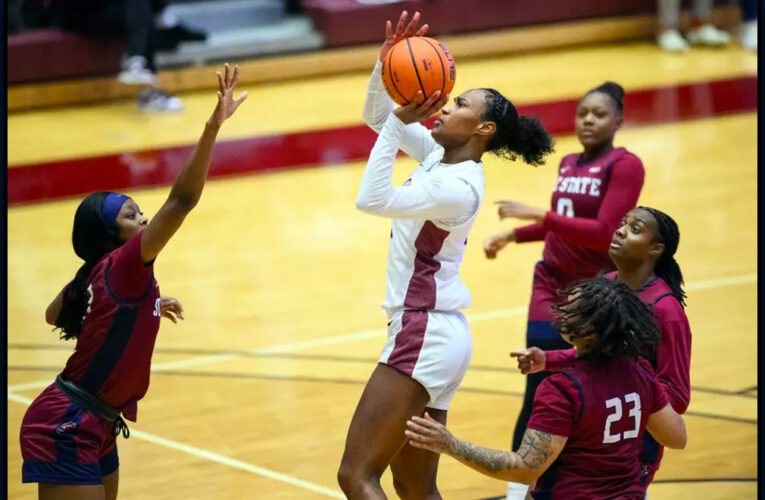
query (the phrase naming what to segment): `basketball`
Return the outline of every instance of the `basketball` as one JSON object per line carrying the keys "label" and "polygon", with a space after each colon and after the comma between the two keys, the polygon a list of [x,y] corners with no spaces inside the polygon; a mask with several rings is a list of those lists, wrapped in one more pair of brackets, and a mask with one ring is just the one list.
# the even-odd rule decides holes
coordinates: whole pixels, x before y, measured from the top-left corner
{"label": "basketball", "polygon": [[382,75],[385,88],[392,99],[399,105],[409,104],[418,90],[422,90],[426,98],[436,91],[441,91],[442,95],[450,93],[455,83],[456,69],[455,62],[448,50],[437,40],[425,37],[411,37],[400,41],[388,52],[383,63]]}

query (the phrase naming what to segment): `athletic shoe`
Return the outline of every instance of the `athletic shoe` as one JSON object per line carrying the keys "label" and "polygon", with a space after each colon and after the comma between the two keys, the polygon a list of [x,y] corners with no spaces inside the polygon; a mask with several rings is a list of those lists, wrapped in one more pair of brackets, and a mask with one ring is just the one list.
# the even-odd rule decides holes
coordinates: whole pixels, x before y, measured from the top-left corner
{"label": "athletic shoe", "polygon": [[658,45],[664,50],[670,52],[684,52],[689,49],[689,45],[679,32],[674,29],[668,29],[658,35],[657,40]]}
{"label": "athletic shoe", "polygon": [[711,46],[723,46],[729,44],[731,40],[731,36],[728,32],[721,30],[710,24],[705,24],[700,27],[689,30],[686,37],[691,44]]}
{"label": "athletic shoe", "polygon": [[142,56],[132,56],[127,59],[123,65],[123,69],[118,76],[118,79],[121,83],[129,85],[152,85],[156,83],[156,75],[147,68],[147,60]]}
{"label": "athletic shoe", "polygon": [[138,97],[138,106],[141,111],[150,112],[178,112],[183,110],[183,104],[180,98],[171,95],[163,90],[155,88],[151,88],[141,92]]}

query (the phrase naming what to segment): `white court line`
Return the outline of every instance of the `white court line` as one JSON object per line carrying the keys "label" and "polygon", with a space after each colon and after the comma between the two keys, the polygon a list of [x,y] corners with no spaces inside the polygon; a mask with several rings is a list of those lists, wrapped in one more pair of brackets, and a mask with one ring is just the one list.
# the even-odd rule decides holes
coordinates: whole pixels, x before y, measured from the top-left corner
{"label": "white court line", "polygon": [[[364,331],[321,338],[255,349],[246,352],[254,354],[269,354],[291,352],[314,347],[333,345],[379,337],[383,339],[386,329],[373,329]],[[213,355],[200,356],[164,363],[158,363],[152,367],[152,372],[170,371],[175,369],[206,365],[243,358],[239,353],[222,353]],[[757,273],[752,273],[735,276],[709,279],[688,283],[684,288],[688,291],[695,291],[757,282]],[[487,321],[521,315],[526,313],[527,307],[516,307],[466,315],[469,322]],[[9,391],[18,391],[45,387],[52,383],[51,379],[7,386]]]}
{"label": "white court line", "polygon": [[[345,497],[341,492],[262,467],[238,460],[213,452],[168,439],[143,431],[130,429],[130,436],[203,459],[248,472],[304,489],[332,498],[344,499]],[[8,391],[7,399],[28,406],[33,400]]]}

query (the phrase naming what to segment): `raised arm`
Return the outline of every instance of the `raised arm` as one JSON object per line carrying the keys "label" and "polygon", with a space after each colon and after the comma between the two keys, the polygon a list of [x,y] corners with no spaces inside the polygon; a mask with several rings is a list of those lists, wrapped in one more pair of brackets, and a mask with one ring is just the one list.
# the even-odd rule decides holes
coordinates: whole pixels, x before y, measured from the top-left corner
{"label": "raised arm", "polygon": [[[380,133],[388,117],[392,113],[396,106],[385,90],[382,79],[383,60],[394,45],[403,39],[415,36],[424,36],[428,28],[427,23],[418,29],[420,13],[416,11],[411,20],[407,23],[408,12],[403,11],[398,21],[395,32],[393,31],[391,21],[386,22],[386,38],[380,50],[380,55],[370,77],[362,115],[364,120],[375,132]],[[418,123],[410,123],[402,130],[399,148],[409,156],[421,162],[435,149],[439,147],[432,138],[428,129]]]}
{"label": "raised arm", "polygon": [[224,76],[217,72],[219,84],[218,101],[212,115],[207,121],[202,135],[175,181],[167,199],[145,230],[141,237],[141,256],[144,262],[150,262],[156,257],[179,228],[186,217],[199,201],[208,174],[211,154],[220,126],[232,115],[248,95],[245,91],[236,101],[233,96],[238,78],[239,67],[235,66],[232,72],[226,63]]}
{"label": "raised arm", "polygon": [[650,415],[647,422],[646,428],[655,439],[663,446],[674,449],[684,449],[687,443],[687,434],[683,418],[674,410],[669,403],[664,408]]}
{"label": "raised arm", "polygon": [[496,450],[480,447],[460,440],[454,436],[441,424],[431,418],[426,414],[425,418],[414,417],[407,422],[406,436],[410,439],[409,443],[415,447],[429,450],[438,453],[446,453],[462,463],[483,474],[496,479],[531,484],[555,461],[565,445],[567,438],[540,431],[527,429],[520,447],[517,452]]}

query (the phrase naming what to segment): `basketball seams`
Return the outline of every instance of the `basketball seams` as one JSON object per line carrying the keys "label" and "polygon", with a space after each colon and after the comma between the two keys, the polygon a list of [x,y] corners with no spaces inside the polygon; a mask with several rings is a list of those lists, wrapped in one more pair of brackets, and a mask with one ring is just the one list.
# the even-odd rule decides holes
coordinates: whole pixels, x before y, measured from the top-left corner
{"label": "basketball seams", "polygon": [[398,88],[396,84],[395,79],[393,76],[392,67],[392,57],[396,47],[395,45],[389,52],[388,57],[388,61],[387,65],[388,69],[387,74],[391,84],[395,92],[400,96],[401,96],[402,100],[408,104],[409,101]]}
{"label": "basketball seams", "polygon": [[427,93],[422,83],[422,81],[417,68],[417,64],[412,49],[409,39],[405,39],[408,48],[413,67],[417,80],[425,98],[427,98]]}
{"label": "basketball seams", "polygon": [[437,58],[441,67],[442,73],[442,77],[441,96],[443,96],[445,90],[446,80],[446,76],[444,64],[439,51],[427,38],[423,37],[421,39],[431,46],[436,54],[436,58]]}

